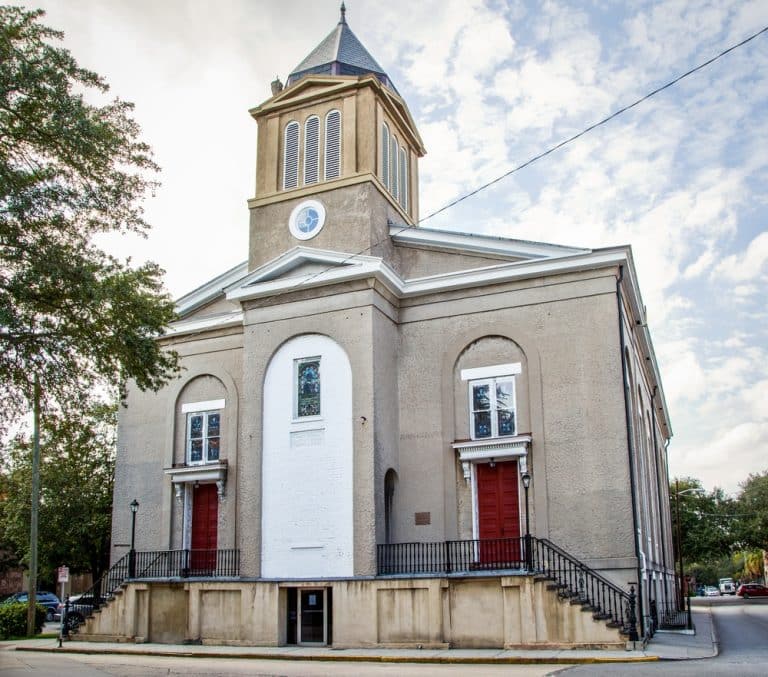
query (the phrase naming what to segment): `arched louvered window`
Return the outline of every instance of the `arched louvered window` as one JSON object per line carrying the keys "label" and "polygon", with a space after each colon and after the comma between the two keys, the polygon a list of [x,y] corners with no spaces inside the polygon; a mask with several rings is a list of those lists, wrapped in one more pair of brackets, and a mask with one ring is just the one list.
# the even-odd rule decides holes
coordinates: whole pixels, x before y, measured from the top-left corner
{"label": "arched louvered window", "polygon": [[298,187],[298,172],[299,140],[300,128],[298,122],[292,121],[286,125],[284,135],[284,164],[283,189],[291,189]]}
{"label": "arched louvered window", "polygon": [[382,128],[382,175],[383,183],[388,190],[390,186],[390,169],[389,165],[390,141],[389,129],[386,123],[383,123]]}
{"label": "arched louvered window", "polygon": [[399,154],[399,145],[396,138],[393,135],[391,146],[391,156],[390,160],[391,170],[391,191],[396,201],[399,200],[398,162]]}
{"label": "arched louvered window", "polygon": [[304,184],[310,184],[317,183],[319,179],[319,145],[320,123],[318,116],[310,116],[305,123],[304,162]]}
{"label": "arched louvered window", "polygon": [[399,200],[402,207],[408,212],[409,174],[408,171],[408,154],[407,150],[404,146],[400,151],[400,170],[399,174],[400,178],[400,191]]}
{"label": "arched louvered window", "polygon": [[332,110],[326,115],[325,124],[325,144],[324,149],[325,155],[324,159],[325,163],[324,178],[326,180],[337,178],[341,175],[341,115],[339,110]]}

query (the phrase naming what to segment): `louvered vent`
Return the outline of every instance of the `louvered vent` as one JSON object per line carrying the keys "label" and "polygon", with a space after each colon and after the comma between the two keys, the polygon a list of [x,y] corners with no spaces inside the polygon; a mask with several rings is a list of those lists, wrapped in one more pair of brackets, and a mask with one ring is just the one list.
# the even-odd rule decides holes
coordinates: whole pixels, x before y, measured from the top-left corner
{"label": "louvered vent", "polygon": [[311,116],[306,120],[305,127],[304,169],[304,184],[312,184],[318,182],[319,178],[319,126],[320,124],[318,116]]}
{"label": "louvered vent", "polygon": [[391,191],[395,199],[395,200],[399,200],[398,168],[399,146],[395,137],[393,135],[391,146]]}
{"label": "louvered vent", "polygon": [[407,150],[404,146],[400,152],[400,203],[407,212],[408,210],[408,191],[409,187],[408,174],[408,163]]}
{"label": "louvered vent", "polygon": [[389,154],[390,150],[389,133],[388,125],[384,124],[382,126],[382,177],[385,186],[388,190],[390,185],[389,168]]}
{"label": "louvered vent", "polygon": [[326,115],[325,136],[325,180],[336,178],[340,177],[341,155],[341,113],[337,110],[332,110]]}
{"label": "louvered vent", "polygon": [[297,187],[298,183],[298,164],[299,142],[299,126],[298,122],[292,121],[286,125],[284,143],[284,168],[283,189],[289,189]]}

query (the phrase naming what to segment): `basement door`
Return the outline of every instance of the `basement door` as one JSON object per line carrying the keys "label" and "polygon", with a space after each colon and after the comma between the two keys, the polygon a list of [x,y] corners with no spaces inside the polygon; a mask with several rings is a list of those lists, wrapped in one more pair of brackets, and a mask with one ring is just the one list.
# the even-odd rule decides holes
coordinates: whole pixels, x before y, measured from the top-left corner
{"label": "basement door", "polygon": [[482,568],[516,568],[522,565],[521,559],[520,528],[520,512],[518,482],[518,460],[504,462],[476,464],[478,520],[478,536],[480,540],[480,564]]}
{"label": "basement door", "polygon": [[191,543],[190,575],[209,575],[215,572],[216,565],[217,536],[218,518],[218,496],[216,484],[201,484],[194,487],[193,492]]}

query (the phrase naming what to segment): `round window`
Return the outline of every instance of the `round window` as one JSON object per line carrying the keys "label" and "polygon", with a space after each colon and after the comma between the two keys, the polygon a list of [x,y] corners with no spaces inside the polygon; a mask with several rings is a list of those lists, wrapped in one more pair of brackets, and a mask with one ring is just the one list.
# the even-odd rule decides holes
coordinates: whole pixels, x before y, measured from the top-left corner
{"label": "round window", "polygon": [[294,238],[301,240],[306,240],[315,236],[323,227],[326,215],[324,206],[318,200],[308,200],[302,202],[295,207],[290,215],[289,224],[289,229]]}

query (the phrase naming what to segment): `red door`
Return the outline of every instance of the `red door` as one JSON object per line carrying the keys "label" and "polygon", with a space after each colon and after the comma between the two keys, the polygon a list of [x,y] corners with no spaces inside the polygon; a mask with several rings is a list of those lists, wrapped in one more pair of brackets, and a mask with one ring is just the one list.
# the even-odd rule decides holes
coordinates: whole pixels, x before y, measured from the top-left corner
{"label": "red door", "polygon": [[217,532],[218,518],[218,497],[216,484],[202,484],[194,487],[192,514],[192,522],[190,575],[212,574],[216,567]]}
{"label": "red door", "polygon": [[489,463],[477,465],[477,492],[480,547],[480,562],[484,568],[505,568],[521,566],[520,527],[520,516],[518,482],[518,462],[514,461],[496,463],[493,467]]}

